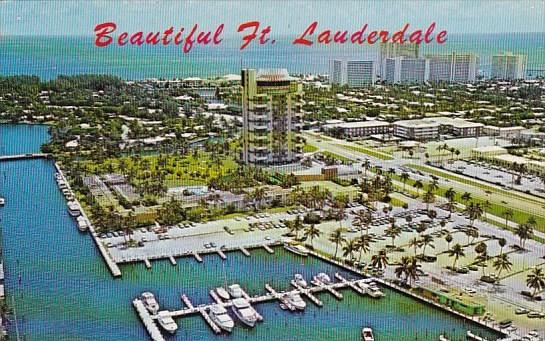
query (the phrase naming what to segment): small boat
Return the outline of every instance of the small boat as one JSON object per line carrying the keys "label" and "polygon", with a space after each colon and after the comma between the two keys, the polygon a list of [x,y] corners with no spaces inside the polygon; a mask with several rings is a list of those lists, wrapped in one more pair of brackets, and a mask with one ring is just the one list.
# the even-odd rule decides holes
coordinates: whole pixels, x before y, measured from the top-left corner
{"label": "small boat", "polygon": [[78,203],[74,201],[70,201],[67,205],[68,205],[68,210],[70,215],[74,217],[81,215],[81,209]]}
{"label": "small boat", "polygon": [[213,322],[217,324],[220,328],[230,333],[234,327],[234,322],[232,318],[228,314],[226,309],[222,306],[217,304],[210,307],[210,316]]}
{"label": "small boat", "polygon": [[470,331],[468,330],[466,334],[466,336],[468,340],[479,341],[488,341],[488,340],[478,335],[474,334]]}
{"label": "small boat", "polygon": [[442,334],[439,336],[439,341],[450,341],[450,339],[449,339]]}
{"label": "small boat", "polygon": [[232,309],[237,318],[246,325],[250,327],[254,327],[258,319],[257,313],[250,305],[246,299],[242,298],[236,298],[232,300]]}
{"label": "small boat", "polygon": [[242,296],[242,290],[239,284],[233,284],[229,286],[227,290],[231,297],[236,298],[241,298]]}
{"label": "small boat", "polygon": [[330,284],[331,282],[331,278],[326,274],[322,272],[315,276],[315,280],[324,284]]}
{"label": "small boat", "polygon": [[376,298],[384,297],[385,295],[380,289],[374,282],[372,282],[368,284],[368,288],[367,292],[371,297]]}
{"label": "small boat", "polygon": [[145,292],[141,294],[141,298],[144,305],[148,311],[152,314],[157,314],[157,313],[159,309],[159,305],[156,300],[154,296],[151,292]]}
{"label": "small boat", "polygon": [[89,225],[87,221],[83,216],[78,216],[77,219],[78,229],[83,232],[87,231]]}
{"label": "small boat", "polygon": [[177,324],[176,323],[168,311],[159,311],[157,320],[160,326],[164,329],[171,334],[174,334],[178,328]]}
{"label": "small boat", "polygon": [[216,288],[216,292],[219,297],[225,300],[229,300],[230,298],[230,296],[228,292],[225,288],[221,287],[217,287],[219,288]]}
{"label": "small boat", "polygon": [[364,341],[372,341],[376,340],[374,338],[373,332],[371,328],[363,328],[362,331],[361,336],[361,340]]}
{"label": "small boat", "polygon": [[5,198],[1,197],[0,198],[0,206],[4,206],[5,204]]}
{"label": "small boat", "polygon": [[307,283],[303,276],[300,274],[295,274],[294,277],[295,283],[299,286],[303,288],[305,288],[307,287]]}
{"label": "small boat", "polygon": [[308,256],[308,250],[303,246],[299,244],[291,243],[284,243],[284,248],[287,250],[299,255],[304,256]]}
{"label": "small boat", "polygon": [[290,293],[285,296],[290,305],[292,305],[295,309],[300,310],[304,310],[306,307],[306,303],[301,297],[298,293]]}

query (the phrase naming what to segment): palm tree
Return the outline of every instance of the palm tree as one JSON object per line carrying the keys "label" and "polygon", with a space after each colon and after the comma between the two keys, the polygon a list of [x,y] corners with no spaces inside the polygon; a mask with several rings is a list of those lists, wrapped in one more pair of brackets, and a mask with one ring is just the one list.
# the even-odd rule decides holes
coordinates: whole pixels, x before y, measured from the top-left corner
{"label": "palm tree", "polygon": [[428,190],[424,195],[422,199],[425,204],[426,202],[426,210],[429,211],[429,204],[435,202],[435,196],[431,190]]}
{"label": "palm tree", "polygon": [[532,294],[532,298],[534,298],[537,292],[543,290],[544,287],[545,289],[545,274],[541,268],[535,267],[533,267],[531,272],[527,275],[526,283],[529,288],[533,290]]}
{"label": "palm tree", "polygon": [[479,242],[475,247],[475,251],[478,255],[475,260],[482,268],[483,272],[483,276],[484,275],[484,271],[486,267],[486,264],[488,260],[487,247],[486,243],[483,242]]}
{"label": "palm tree", "polygon": [[450,250],[450,244],[453,240],[453,238],[452,234],[448,233],[445,237],[445,241],[447,242],[447,249]]}
{"label": "palm tree", "polygon": [[421,242],[423,247],[422,256],[426,255],[425,254],[426,247],[430,246],[433,250],[435,247],[434,243],[433,245],[434,238],[429,234],[424,234],[421,239]]}
{"label": "palm tree", "polygon": [[507,243],[506,239],[505,238],[502,238],[498,239],[498,242],[501,249],[500,250],[500,254],[504,253],[503,252],[503,249]]}
{"label": "palm tree", "polygon": [[522,249],[523,247],[524,249],[526,240],[532,238],[533,234],[533,228],[527,223],[523,224],[521,224],[516,227],[514,231],[514,233],[518,236],[520,240],[520,245]]}
{"label": "palm tree", "polygon": [[366,253],[370,251],[370,247],[371,239],[368,235],[362,235],[356,239],[356,248],[359,252],[359,260],[361,263],[362,253]]}
{"label": "palm tree", "polygon": [[465,192],[461,195],[461,199],[465,202],[466,206],[470,199],[472,198],[470,193],[469,192]]}
{"label": "palm tree", "polygon": [[416,257],[408,256],[403,256],[399,265],[396,267],[394,271],[397,278],[405,277],[405,283],[410,283],[414,280],[418,279],[418,275],[417,272],[418,266]]}
{"label": "palm tree", "polygon": [[313,248],[313,242],[314,238],[316,238],[320,237],[321,233],[321,231],[320,230],[316,228],[314,224],[309,225],[304,231],[305,237],[309,238],[311,243],[311,247]]}
{"label": "palm tree", "polygon": [[451,186],[445,193],[445,198],[449,199],[448,200],[448,202],[449,218],[450,218],[452,214],[452,212],[455,206],[454,207],[456,192]]}
{"label": "palm tree", "polygon": [[342,235],[343,231],[341,228],[336,228],[329,236],[329,241],[335,244],[335,251],[334,258],[338,257],[337,256],[338,249],[339,245],[340,245],[346,242],[346,238]]}
{"label": "palm tree", "polygon": [[392,246],[395,247],[395,238],[401,235],[402,231],[402,229],[398,226],[393,224],[384,231],[386,236],[391,238],[392,240]]}
{"label": "palm tree", "polygon": [[512,268],[512,263],[509,259],[508,254],[500,254],[502,255],[498,255],[494,261],[493,265],[495,269],[499,271],[497,275],[498,279],[500,276],[502,271],[508,271]]}
{"label": "palm tree", "polygon": [[377,254],[373,255],[371,259],[371,265],[375,268],[380,269],[384,269],[389,263],[389,259],[386,250],[380,250]]}
{"label": "palm tree", "polygon": [[299,239],[299,232],[303,230],[304,229],[304,225],[302,220],[300,216],[298,214],[294,220],[290,222],[288,226],[289,230],[291,233],[295,232],[296,236],[295,235],[296,240]]}
{"label": "palm tree", "polygon": [[413,187],[417,189],[417,193],[419,197],[420,194],[420,190],[423,188],[423,184],[421,180],[416,180],[414,184],[413,183]]}
{"label": "palm tree", "polygon": [[421,240],[416,237],[413,237],[409,242],[408,246],[414,248],[414,253],[415,257],[417,253],[417,247],[418,249],[421,245]]}
{"label": "palm tree", "polygon": [[502,213],[502,214],[505,218],[505,227],[507,230],[508,226],[508,220],[513,217],[514,213],[512,209],[510,208],[506,208]]}
{"label": "palm tree", "polygon": [[[473,227],[468,227],[464,232],[468,238],[467,244],[469,244],[473,243],[474,239],[479,237],[479,233],[478,229]],[[470,242],[470,238],[472,238],[471,240]]]}
{"label": "palm tree", "polygon": [[371,167],[371,164],[369,159],[365,159],[362,164],[362,166],[364,169],[364,176],[366,177],[368,169]]}
{"label": "palm tree", "polygon": [[484,212],[480,204],[472,202],[465,208],[465,212],[468,216],[470,220],[470,226],[473,227],[474,221],[478,219],[482,216]]}
{"label": "palm tree", "polygon": [[354,259],[353,258],[353,254],[356,250],[356,244],[355,240],[348,240],[343,247],[343,256],[345,257],[349,257],[350,260]]}
{"label": "palm tree", "polygon": [[353,224],[359,227],[360,227],[360,231],[366,230],[367,235],[369,231],[368,227],[372,220],[372,217],[370,212],[366,210],[362,209],[362,210],[358,211],[353,221]]}
{"label": "palm tree", "polygon": [[458,243],[457,243],[448,251],[449,257],[454,257],[453,268],[455,268],[457,262],[460,257],[465,257],[465,255],[463,247]]}
{"label": "palm tree", "polygon": [[400,178],[403,183],[403,190],[405,193],[405,189],[406,183],[410,178],[410,175],[406,172],[403,172],[400,176]]}

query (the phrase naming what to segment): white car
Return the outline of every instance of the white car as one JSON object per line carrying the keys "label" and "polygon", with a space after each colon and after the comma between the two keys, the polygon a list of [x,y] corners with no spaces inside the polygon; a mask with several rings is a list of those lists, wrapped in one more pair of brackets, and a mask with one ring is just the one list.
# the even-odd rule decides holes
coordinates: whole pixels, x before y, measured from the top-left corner
{"label": "white car", "polygon": [[465,287],[464,290],[465,291],[470,294],[475,294],[477,291],[474,289],[470,287]]}

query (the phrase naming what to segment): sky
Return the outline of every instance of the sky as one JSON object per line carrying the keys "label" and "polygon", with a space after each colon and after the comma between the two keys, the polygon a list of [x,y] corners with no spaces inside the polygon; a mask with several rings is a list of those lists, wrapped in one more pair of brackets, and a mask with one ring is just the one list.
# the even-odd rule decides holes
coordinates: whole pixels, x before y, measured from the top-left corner
{"label": "sky", "polygon": [[207,30],[214,30],[221,22],[225,24],[224,36],[237,35],[236,29],[240,23],[257,19],[264,25],[271,25],[273,34],[298,36],[312,21],[319,21],[318,29],[339,29],[353,31],[368,23],[370,29],[398,30],[404,23],[410,23],[412,27],[426,28],[430,23],[436,21],[438,29],[445,29],[451,33],[545,32],[545,1],[541,0],[416,0],[334,1],[320,0],[298,1],[281,0],[273,1],[213,1],[209,0],[173,1],[28,1],[0,0],[0,35],[94,35],[93,28],[99,23],[113,20],[118,26],[118,31],[137,32],[163,31],[169,27],[191,27],[194,23]]}

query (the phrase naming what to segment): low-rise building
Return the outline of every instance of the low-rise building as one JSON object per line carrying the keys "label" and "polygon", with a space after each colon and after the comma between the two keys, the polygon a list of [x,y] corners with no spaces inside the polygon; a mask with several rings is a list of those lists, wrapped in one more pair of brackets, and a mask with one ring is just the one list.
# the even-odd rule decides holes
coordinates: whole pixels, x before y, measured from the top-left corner
{"label": "low-rise building", "polygon": [[522,132],[526,130],[526,128],[520,126],[508,127],[486,126],[484,126],[483,131],[484,135],[496,136],[502,138],[510,139],[519,138]]}
{"label": "low-rise building", "polygon": [[323,130],[327,132],[336,131],[336,135],[344,137],[367,137],[371,135],[378,134],[385,134],[390,132],[390,123],[382,121],[377,121],[371,120],[369,121],[347,122],[330,124],[323,126]]}
{"label": "low-rise building", "polygon": [[481,136],[484,125],[485,124],[473,122],[463,119],[459,118],[439,117],[433,117],[429,118],[424,118],[423,121],[439,123],[441,127],[442,132],[451,134],[458,137],[472,137]]}
{"label": "low-rise building", "polygon": [[435,139],[439,137],[439,129],[441,125],[439,123],[422,120],[404,120],[400,121],[394,122],[393,127],[394,135],[405,139],[416,140],[426,140]]}

